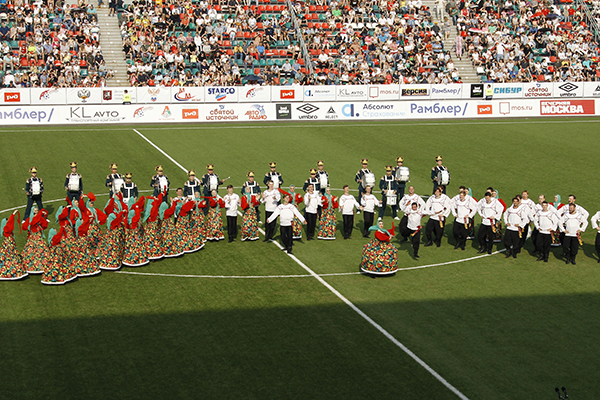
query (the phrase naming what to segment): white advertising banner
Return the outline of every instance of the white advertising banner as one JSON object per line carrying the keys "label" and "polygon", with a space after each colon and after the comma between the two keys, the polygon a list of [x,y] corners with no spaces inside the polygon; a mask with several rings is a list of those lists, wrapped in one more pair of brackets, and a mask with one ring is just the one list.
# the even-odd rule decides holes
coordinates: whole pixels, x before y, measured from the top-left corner
{"label": "white advertising banner", "polygon": [[255,85],[251,86],[244,86],[239,88],[239,102],[259,102],[261,103],[270,102],[271,98],[271,89],[267,86],[259,86]]}
{"label": "white advertising banner", "polygon": [[86,88],[67,88],[67,104],[102,104],[102,88]]}
{"label": "white advertising banner", "polygon": [[177,101],[171,96],[171,88],[165,87],[138,87],[136,92],[137,102],[138,104],[167,103],[173,103]]}
{"label": "white advertising banner", "polygon": [[430,88],[430,99],[461,99],[463,96],[463,91],[462,93],[463,85],[461,84],[433,84]]}
{"label": "white advertising banner", "polygon": [[[205,98],[205,87],[170,87],[171,92],[170,95],[172,104],[183,103],[191,103],[204,102]],[[237,101],[237,92],[233,89],[234,94],[230,96],[232,99],[232,101]],[[215,92],[219,89],[224,89],[226,88],[212,87],[215,91]],[[223,95],[223,99],[226,98],[227,95]]]}
{"label": "white advertising banner", "polygon": [[67,104],[67,89],[63,88],[30,88],[30,98],[31,104],[38,105],[38,104],[49,105],[62,105]]}
{"label": "white advertising banner", "polygon": [[584,85],[584,97],[600,97],[600,82],[585,82]]}
{"label": "white advertising banner", "polygon": [[553,91],[554,97],[559,98],[564,98],[583,97],[584,93],[584,82],[572,82],[566,81],[568,82],[555,82],[554,84]]}
{"label": "white advertising banner", "polygon": [[102,92],[102,104],[123,104],[123,97],[126,90],[131,96],[131,103],[133,104],[137,103],[137,90],[134,88],[112,87],[114,88],[103,87],[105,88],[101,88]]}
{"label": "white advertising banner", "polygon": [[15,106],[3,105],[0,109],[0,124],[5,125],[39,125],[56,124],[65,123],[60,118],[59,114],[60,106],[53,107],[51,106]]}
{"label": "white advertising banner", "polygon": [[362,85],[342,85],[340,86],[336,86],[336,101],[355,101],[368,100],[368,86]]}
{"label": "white advertising banner", "polygon": [[299,102],[303,101],[303,95],[304,87],[295,85],[291,86],[271,86],[271,101],[278,102],[282,101],[289,102]]}
{"label": "white advertising banner", "polygon": [[368,92],[368,100],[378,101],[382,100],[386,101],[393,100],[400,100],[400,86],[396,84],[391,84],[389,85],[369,85]]}
{"label": "white advertising banner", "polygon": [[510,84],[493,84],[493,99],[515,98],[522,98],[524,92],[523,88],[523,84],[519,83],[512,83]]}
{"label": "white advertising banner", "polygon": [[336,87],[331,85],[325,86],[303,86],[303,97],[304,101],[311,102],[332,101],[336,101]]}
{"label": "white advertising banner", "polygon": [[523,98],[551,98],[553,95],[553,83],[535,82],[537,83],[523,83]]}
{"label": "white advertising banner", "polygon": [[[208,103],[231,102],[238,102],[238,94],[239,87],[231,86],[224,86],[222,87],[205,87],[205,94],[204,101]],[[193,89],[191,88],[185,88],[188,89]]]}
{"label": "white advertising banner", "polygon": [[19,104],[26,104],[24,105],[30,104],[30,89],[22,89],[18,88],[12,89],[8,88],[0,90],[0,104],[12,105]]}

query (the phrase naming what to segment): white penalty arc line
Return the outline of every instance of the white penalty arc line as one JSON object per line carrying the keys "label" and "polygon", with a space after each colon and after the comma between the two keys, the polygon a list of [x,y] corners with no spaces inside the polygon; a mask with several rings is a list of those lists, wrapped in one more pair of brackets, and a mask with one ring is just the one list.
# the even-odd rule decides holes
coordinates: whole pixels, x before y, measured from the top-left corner
{"label": "white penalty arc line", "polygon": [[[469,400],[466,396],[447,381],[420,358],[403,344],[399,341],[380,325],[373,320],[338,291],[296,257],[295,255],[286,253],[288,257],[295,261],[299,265],[310,275],[316,279],[364,319],[383,334],[387,338],[420,365],[441,383],[458,397],[462,400]],[[183,170],[187,172],[185,168],[138,131],[134,129],[135,133],[141,137]],[[279,249],[284,249],[279,243],[272,241]],[[264,236],[264,231],[260,228],[259,230]]]}

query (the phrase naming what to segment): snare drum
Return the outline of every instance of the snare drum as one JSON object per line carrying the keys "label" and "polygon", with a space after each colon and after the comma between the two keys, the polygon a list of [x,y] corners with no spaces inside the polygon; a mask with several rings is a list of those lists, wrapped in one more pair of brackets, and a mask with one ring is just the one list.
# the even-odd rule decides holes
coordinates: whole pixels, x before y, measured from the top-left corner
{"label": "snare drum", "polygon": [[218,186],[218,179],[216,175],[210,175],[209,180],[209,187],[210,191],[217,190]]}
{"label": "snare drum", "polygon": [[277,175],[273,175],[272,174],[271,179],[273,183],[273,188],[275,189],[279,188],[280,184],[279,180],[279,176]]}
{"label": "snare drum", "polygon": [[373,173],[369,172],[368,172],[363,175],[362,183],[362,187],[365,188],[367,187],[365,186],[371,186],[369,187],[374,188],[375,184],[375,176]]}
{"label": "snare drum", "polygon": [[443,185],[445,186],[449,184],[450,178],[449,171],[445,170],[441,171],[439,171],[438,174],[437,179],[438,177],[438,185]]}
{"label": "snare drum", "polygon": [[320,188],[323,190],[327,188],[328,186],[328,181],[327,174],[323,174],[325,173],[321,174],[320,174],[319,178],[320,184]]}
{"label": "snare drum", "polygon": [[407,167],[401,166],[403,167],[399,167],[396,172],[396,179],[401,182],[408,182],[410,173],[409,172],[409,168]]}
{"label": "snare drum", "polygon": [[69,177],[68,186],[68,190],[72,192],[76,192],[79,191],[79,175],[70,175]]}
{"label": "snare drum", "polygon": [[168,189],[168,181],[166,177],[164,176],[159,176],[158,178],[159,188],[160,192],[166,192]]}
{"label": "snare drum", "polygon": [[122,178],[115,178],[113,181],[113,193],[118,193],[121,189],[123,187],[124,181]]}
{"label": "snare drum", "polygon": [[41,186],[39,181],[36,180],[31,182],[31,194],[34,196],[40,195],[41,193]]}
{"label": "snare drum", "polygon": [[390,206],[395,206],[397,203],[397,195],[395,194],[391,194],[393,195],[387,195],[386,198],[386,204]]}

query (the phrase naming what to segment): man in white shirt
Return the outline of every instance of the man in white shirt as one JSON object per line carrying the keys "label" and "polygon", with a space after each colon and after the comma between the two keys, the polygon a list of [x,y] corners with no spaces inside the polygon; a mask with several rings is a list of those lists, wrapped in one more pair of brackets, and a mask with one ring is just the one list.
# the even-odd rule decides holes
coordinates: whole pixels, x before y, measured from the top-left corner
{"label": "man in white shirt", "polygon": [[423,210],[417,205],[419,204],[415,202],[411,205],[410,209],[406,210],[406,215],[408,220],[407,225],[408,232],[411,237],[411,243],[413,248],[414,254],[414,258],[419,258],[418,251],[419,251],[422,225],[421,227],[421,220],[424,214]]}
{"label": "man in white shirt", "polygon": [[[445,226],[445,220],[450,214],[452,207],[452,201],[447,195],[443,194],[443,188],[440,186],[435,189],[434,195],[429,198],[425,206],[425,213],[430,216],[425,231],[428,242],[424,245],[425,247],[430,246],[435,242],[437,247],[441,247],[441,238],[442,238]],[[435,233],[435,238],[432,238],[432,233]]]}
{"label": "man in white shirt", "polygon": [[361,205],[364,211],[363,214],[363,222],[364,226],[363,231],[363,237],[369,237],[369,228],[373,225],[374,217],[374,208],[382,203],[377,199],[377,197],[371,193],[372,187],[367,185],[361,199]]}
{"label": "man in white shirt", "polygon": [[521,198],[521,204],[525,206],[527,221],[524,220],[524,226],[522,226],[522,235],[520,241],[519,252],[524,245],[529,233],[529,226],[531,222],[533,222],[536,210],[536,205],[534,201],[529,198],[529,194],[527,190],[523,190]]}
{"label": "man in white shirt", "polygon": [[520,245],[522,236],[525,236],[523,232],[523,226],[528,223],[529,219],[528,212],[525,205],[521,204],[519,197],[515,197],[512,199],[513,205],[507,208],[504,214],[504,219],[506,226],[506,230],[504,240],[506,251],[506,258],[512,256],[517,259],[517,255],[520,250]]}
{"label": "man in white shirt", "polygon": [[455,239],[455,249],[460,248],[464,251],[469,231],[469,224],[477,211],[477,204],[470,195],[469,197],[463,189],[460,193],[457,199],[452,202],[452,213],[455,218],[453,228],[453,235]]}
{"label": "man in white shirt", "polygon": [[555,212],[551,211],[549,208],[549,204],[544,200],[542,203],[542,209],[538,210],[534,218],[534,223],[538,233],[535,241],[536,249],[540,254],[537,261],[541,261],[548,262],[548,258],[552,240],[551,236],[552,232],[556,230],[558,225],[558,218]]}
{"label": "man in white shirt", "polygon": [[398,230],[403,238],[400,241],[401,243],[407,240],[407,239],[410,234],[407,229],[408,218],[406,214],[411,208],[412,203],[417,202],[419,210],[425,208],[425,202],[422,197],[416,194],[414,186],[410,185],[408,189],[408,194],[404,195],[399,201],[398,208],[406,215],[401,219]]}
{"label": "man in white shirt", "polygon": [[307,240],[313,240],[315,231],[318,211],[318,207],[322,205],[321,196],[319,193],[315,192],[313,184],[309,184],[307,188],[307,192],[304,197],[305,209],[305,214],[307,225]]}
{"label": "man in white shirt", "polygon": [[588,225],[587,217],[578,209],[574,203],[570,203],[568,207],[568,212],[563,215],[560,221],[559,227],[561,232],[565,234],[563,241],[563,251],[566,256],[566,263],[576,264],[575,259],[578,252],[578,248],[581,240],[580,234],[585,231]]}
{"label": "man in white shirt", "polygon": [[478,203],[478,213],[482,218],[482,222],[479,228],[478,235],[478,239],[480,246],[479,254],[486,252],[491,255],[495,236],[496,221],[502,218],[503,206],[498,200],[493,197],[491,192],[487,191],[483,199]]}
{"label": "man in white shirt", "polygon": [[593,229],[597,230],[597,233],[595,241],[595,249],[598,255],[598,261],[596,262],[600,263],[600,227],[599,223],[600,219],[600,211],[599,211],[592,216],[591,221]]}
{"label": "man in white shirt", "polygon": [[288,254],[292,254],[293,241],[292,238],[292,222],[295,216],[304,224],[306,225],[306,221],[294,205],[290,203],[290,194],[285,194],[282,199],[283,203],[277,207],[267,220],[267,226],[270,224],[274,224],[274,222],[279,215],[280,219],[280,233],[283,247],[287,252]]}
{"label": "man in white shirt", "polygon": [[[273,188],[273,181],[269,180],[267,183],[268,187],[262,194],[261,202],[265,204],[265,220],[267,220],[275,210],[277,207],[281,198],[280,192],[276,189]],[[265,237],[264,242],[270,241],[273,237],[275,227],[275,223],[271,222],[266,224],[265,229]]]}
{"label": "man in white shirt", "polygon": [[343,217],[343,235],[344,239],[349,239],[352,233],[354,221],[354,208],[358,209],[362,209],[362,205],[361,207],[354,197],[349,194],[349,188],[348,184],[343,186],[344,193],[339,200],[339,209],[342,213]]}
{"label": "man in white shirt", "polygon": [[233,187],[231,184],[227,186],[227,194],[223,198],[225,203],[227,222],[228,234],[229,242],[233,242],[237,236],[237,209],[240,202],[240,198],[237,194],[233,193]]}

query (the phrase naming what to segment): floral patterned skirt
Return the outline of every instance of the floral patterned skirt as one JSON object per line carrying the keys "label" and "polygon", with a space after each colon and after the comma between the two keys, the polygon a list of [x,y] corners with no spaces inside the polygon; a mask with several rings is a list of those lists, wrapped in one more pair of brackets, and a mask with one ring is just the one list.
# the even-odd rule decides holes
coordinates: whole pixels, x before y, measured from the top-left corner
{"label": "floral patterned skirt", "polygon": [[17,280],[28,276],[26,269],[22,262],[22,258],[17,249],[13,235],[5,237],[0,248],[0,280]]}
{"label": "floral patterned skirt", "polygon": [[216,207],[214,208],[210,207],[208,214],[207,219],[206,235],[208,240],[220,240],[224,239],[223,225],[220,211]]}
{"label": "floral patterned skirt", "polygon": [[557,247],[561,246],[560,233],[559,231],[552,231],[551,234],[551,247]]}
{"label": "floral patterned skirt", "polygon": [[50,247],[49,255],[49,259],[44,268],[41,283],[49,285],[61,285],[78,278],[77,275],[66,263],[67,254],[65,251],[64,244],[58,244],[60,245]]}
{"label": "floral patterned skirt", "polygon": [[302,237],[302,225],[299,219],[295,216],[294,217],[292,221],[292,239],[301,239]]}
{"label": "floral patterned skirt", "polygon": [[71,248],[71,256],[73,260],[73,267],[77,276],[82,277],[97,275],[101,272],[99,268],[97,260],[94,253],[91,248],[91,238],[86,236],[76,239]]}
{"label": "floral patterned skirt", "polygon": [[196,240],[201,240],[204,244],[206,241],[206,231],[205,227],[204,214],[201,209],[195,209],[192,214],[192,220],[193,230],[194,236],[197,236]]}
{"label": "floral patterned skirt", "polygon": [[163,241],[164,257],[177,257],[184,254],[183,249],[183,242],[181,237],[181,233],[176,230],[175,224],[171,218],[163,220]]}
{"label": "floral patterned skirt", "polygon": [[337,222],[334,209],[327,209],[323,210],[320,222],[318,234],[318,239],[335,240],[336,226]]}
{"label": "floral patterned skirt", "polygon": [[387,242],[383,242],[375,238],[364,245],[360,267],[363,272],[371,274],[383,275],[396,273],[397,269],[397,250],[395,246]]}
{"label": "floral patterned skirt", "polygon": [[147,256],[149,260],[156,260],[160,259],[164,257],[164,253],[162,233],[162,226],[161,221],[157,219],[158,220],[152,221],[148,221],[144,228],[143,243]]}
{"label": "floral patterned skirt", "polygon": [[497,243],[502,242],[502,223],[500,220],[496,220],[495,223],[496,231],[494,234],[494,243]]}
{"label": "floral patterned skirt", "polygon": [[194,231],[193,227],[194,225],[191,214],[178,218],[176,224],[176,229],[180,236],[184,253],[192,253],[201,249],[205,244],[200,240],[198,240],[198,235],[194,236]]}
{"label": "floral patterned skirt", "polygon": [[42,274],[44,266],[49,260],[49,248],[42,235],[42,231],[30,232],[22,252],[22,257],[23,267],[31,274]]}
{"label": "floral patterned skirt", "polygon": [[88,236],[90,244],[91,249],[97,258],[97,254],[98,250],[103,234],[100,228],[97,223],[92,223],[89,228],[87,237]]}
{"label": "floral patterned skirt", "polygon": [[242,221],[241,228],[241,240],[244,241],[248,240],[253,241],[259,239],[258,225],[258,221],[255,208],[253,207],[249,207],[243,211]]}
{"label": "floral patterned skirt", "polygon": [[122,263],[126,266],[133,267],[143,266],[149,263],[149,261],[143,239],[144,233],[142,228],[138,227],[137,229],[127,229],[125,232],[125,243]]}
{"label": "floral patterned skirt", "polygon": [[98,264],[100,269],[105,270],[117,270],[121,268],[123,257],[123,244],[122,237],[119,230],[107,230],[105,233],[101,242],[98,254],[99,255]]}

